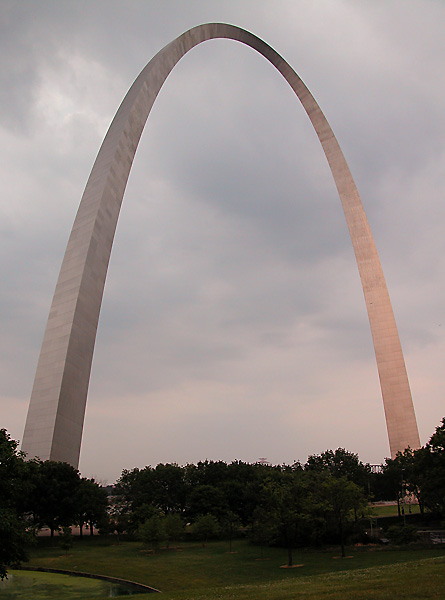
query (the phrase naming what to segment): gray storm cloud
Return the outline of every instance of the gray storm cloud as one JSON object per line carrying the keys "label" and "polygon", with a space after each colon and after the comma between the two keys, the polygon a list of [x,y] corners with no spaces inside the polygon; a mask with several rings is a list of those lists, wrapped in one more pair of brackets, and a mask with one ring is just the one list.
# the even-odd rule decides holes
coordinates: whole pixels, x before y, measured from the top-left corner
{"label": "gray storm cloud", "polygon": [[[388,451],[381,397],[367,318],[353,253],[334,183],[307,117],[277,73],[253,51],[233,42],[219,39],[194,50],[175,68],[156,102],[142,138],[128,186],[110,264],[91,380],[81,461],[82,473],[112,480],[125,468],[170,461],[181,463],[207,458],[255,460],[264,455],[272,462],[288,462],[341,445],[371,462],[380,462]],[[405,354],[421,436],[424,443],[443,416],[443,380],[444,214],[443,23],[445,7],[434,1],[387,2],[384,6],[362,2],[196,2],[189,4],[173,1],[157,2],[63,2],[2,2],[0,89],[0,166],[4,192],[0,205],[1,291],[0,424],[21,440],[38,354],[53,290],[75,212],[96,153],[122,97],[142,67],[161,47],[190,27],[206,21],[229,21],[253,31],[280,52],[303,78],[333,126],[358,185],[381,256]]]}

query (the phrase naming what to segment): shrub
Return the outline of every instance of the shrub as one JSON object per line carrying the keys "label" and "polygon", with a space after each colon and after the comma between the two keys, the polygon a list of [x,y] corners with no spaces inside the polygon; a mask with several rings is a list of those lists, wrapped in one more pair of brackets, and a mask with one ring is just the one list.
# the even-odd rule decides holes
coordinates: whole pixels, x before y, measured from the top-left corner
{"label": "shrub", "polygon": [[394,544],[401,545],[410,543],[416,541],[417,537],[417,528],[413,526],[408,525],[404,526],[398,525],[394,525],[388,528],[387,534],[389,538]]}

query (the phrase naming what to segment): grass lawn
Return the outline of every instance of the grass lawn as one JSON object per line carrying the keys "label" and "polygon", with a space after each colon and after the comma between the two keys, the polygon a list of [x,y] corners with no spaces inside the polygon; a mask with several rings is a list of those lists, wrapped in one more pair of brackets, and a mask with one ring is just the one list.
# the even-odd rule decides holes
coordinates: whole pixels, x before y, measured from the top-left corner
{"label": "grass lawn", "polygon": [[315,576],[302,576],[297,578],[254,585],[228,586],[221,588],[189,592],[166,594],[165,598],[171,600],[318,600],[421,600],[444,598],[444,586],[445,558],[440,558],[430,559],[366,569],[352,570]]}
{"label": "grass lawn", "polygon": [[[373,516],[378,517],[398,516],[398,511],[397,504],[392,505],[375,505],[371,507],[371,512]],[[405,515],[414,514],[419,514],[420,510],[418,504],[411,504],[411,514],[409,511],[410,505],[405,504]]]}
{"label": "grass lawn", "polygon": [[58,600],[62,598],[65,600],[79,600],[104,597],[109,596],[111,591],[111,584],[97,580],[44,573],[39,573],[23,571],[13,571],[8,571],[8,579],[0,582],[0,600],[7,600],[11,599],[18,600]]}
{"label": "grass lawn", "polygon": [[[389,598],[393,600],[413,598],[444,598],[445,550],[440,548],[408,549],[404,550],[377,547],[348,549],[346,559],[339,558],[339,549],[295,551],[294,563],[301,566],[291,569],[280,568],[286,561],[286,550],[267,547],[262,560],[260,549],[242,540],[234,542],[232,554],[226,542],[209,543],[205,548],[197,544],[184,543],[179,550],[161,550],[154,555],[144,550],[140,542],[125,542],[118,545],[114,541],[94,538],[77,541],[67,555],[60,548],[49,546],[47,542],[32,550],[31,565],[76,570],[118,577],[152,586],[162,591],[164,600],[250,599],[267,600],[299,598],[316,599],[365,599]],[[150,597],[141,594],[140,599]]]}

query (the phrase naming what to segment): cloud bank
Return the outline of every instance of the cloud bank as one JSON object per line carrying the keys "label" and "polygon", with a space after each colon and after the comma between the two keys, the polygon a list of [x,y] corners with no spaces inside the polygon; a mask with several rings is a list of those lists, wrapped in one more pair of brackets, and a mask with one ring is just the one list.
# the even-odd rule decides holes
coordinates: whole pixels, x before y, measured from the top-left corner
{"label": "cloud bank", "polygon": [[[92,371],[80,467],[82,474],[112,481],[126,468],[173,461],[183,464],[203,459],[254,461],[263,456],[274,463],[306,460],[308,454],[343,446],[375,464],[389,453],[377,371],[357,268],[337,193],[322,151],[306,115],[283,79],[260,55],[236,42],[215,39],[191,51],[175,68],[158,97],[140,143],[125,196],[108,273]],[[443,23],[445,8],[434,0],[375,3],[342,1],[306,2],[137,1],[39,2],[1,2],[0,133],[0,165],[3,188],[0,223],[1,267],[0,422],[17,439],[21,439],[44,327],[67,239],[93,161],[117,107],[140,70],[157,51],[188,28],[207,21],[229,22],[250,30],[275,48],[300,74],[325,113],[341,145],[359,189],[383,264],[405,355],[422,442],[426,442],[443,415],[443,384],[444,212]]]}

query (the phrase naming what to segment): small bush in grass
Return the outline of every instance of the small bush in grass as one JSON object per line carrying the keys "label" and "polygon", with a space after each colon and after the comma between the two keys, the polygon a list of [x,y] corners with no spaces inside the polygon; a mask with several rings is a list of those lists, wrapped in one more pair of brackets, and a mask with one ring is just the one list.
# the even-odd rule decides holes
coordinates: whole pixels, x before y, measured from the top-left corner
{"label": "small bush in grass", "polygon": [[143,524],[139,526],[137,533],[138,538],[142,540],[145,545],[150,546],[154,554],[156,549],[159,545],[162,540],[166,538],[164,527],[162,520],[159,516],[153,516],[146,520]]}
{"label": "small bush in grass", "polygon": [[163,523],[164,528],[166,537],[167,545],[168,549],[171,541],[174,545],[174,543],[179,541],[183,538],[184,534],[184,524],[179,514],[169,514],[164,518]]}
{"label": "small bush in grass", "polygon": [[208,514],[198,518],[195,522],[192,527],[192,533],[195,538],[201,540],[203,548],[206,544],[209,538],[215,538],[219,536],[220,530],[220,526],[217,519],[212,514]]}
{"label": "small bush in grass", "polygon": [[394,525],[388,528],[387,534],[390,540],[394,543],[398,545],[408,544],[417,540],[417,528],[413,526],[408,525],[404,526],[398,525]]}
{"label": "small bush in grass", "polygon": [[66,555],[73,545],[73,540],[72,531],[70,527],[63,527],[63,532],[60,537],[60,547],[65,551]]}

